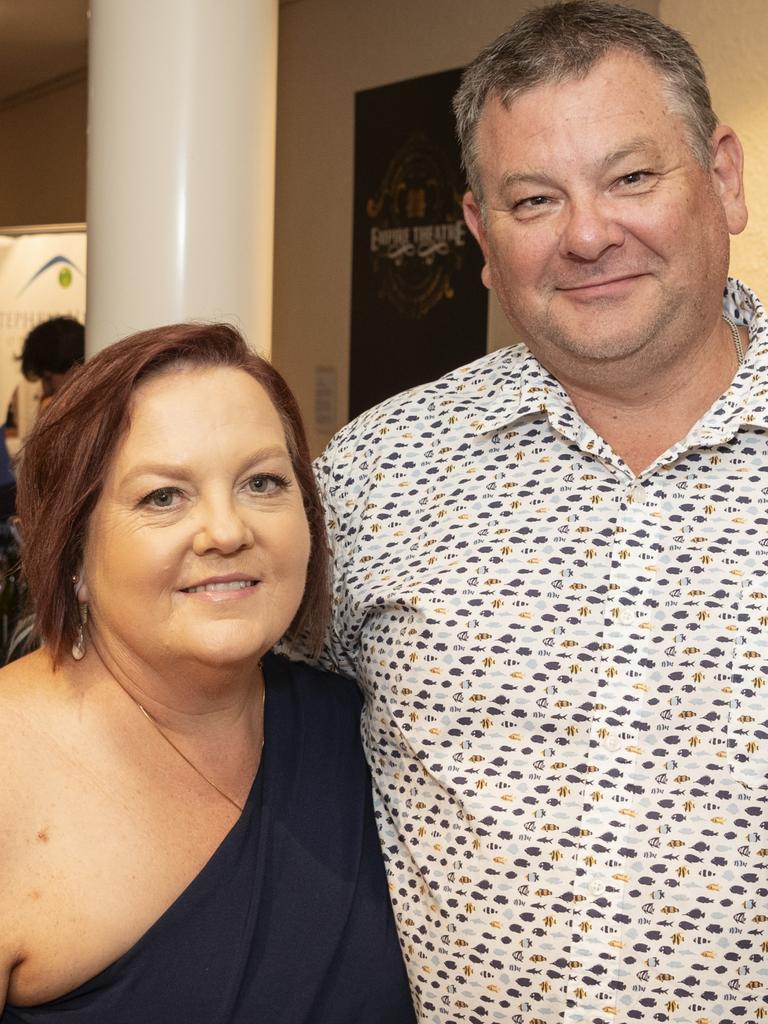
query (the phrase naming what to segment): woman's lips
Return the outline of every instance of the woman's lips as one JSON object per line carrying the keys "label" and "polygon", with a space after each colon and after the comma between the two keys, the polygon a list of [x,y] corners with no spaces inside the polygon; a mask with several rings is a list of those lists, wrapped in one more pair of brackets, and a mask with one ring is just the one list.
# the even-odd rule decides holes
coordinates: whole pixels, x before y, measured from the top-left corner
{"label": "woman's lips", "polygon": [[251,577],[239,577],[227,579],[220,578],[205,580],[190,587],[182,588],[182,593],[200,599],[212,601],[225,601],[242,599],[251,596],[255,591],[260,581]]}

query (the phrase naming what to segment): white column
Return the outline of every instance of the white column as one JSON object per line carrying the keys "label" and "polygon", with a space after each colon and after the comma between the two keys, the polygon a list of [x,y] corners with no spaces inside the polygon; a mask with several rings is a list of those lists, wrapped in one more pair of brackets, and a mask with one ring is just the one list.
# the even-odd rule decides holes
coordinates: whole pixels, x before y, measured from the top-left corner
{"label": "white column", "polygon": [[223,320],[239,325],[254,348],[270,355],[271,321],[278,0],[90,0],[87,220],[88,238],[86,340],[88,355],[128,333],[165,323],[192,319]]}

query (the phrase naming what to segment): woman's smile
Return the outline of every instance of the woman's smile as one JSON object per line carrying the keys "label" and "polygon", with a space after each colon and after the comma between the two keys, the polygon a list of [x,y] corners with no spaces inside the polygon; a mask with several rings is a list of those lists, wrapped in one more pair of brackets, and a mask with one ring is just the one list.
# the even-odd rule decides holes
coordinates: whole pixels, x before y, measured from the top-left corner
{"label": "woman's smile", "polygon": [[190,587],[180,589],[184,594],[218,602],[219,601],[235,600],[254,595],[261,580],[249,577],[231,576],[217,578],[213,578]]}

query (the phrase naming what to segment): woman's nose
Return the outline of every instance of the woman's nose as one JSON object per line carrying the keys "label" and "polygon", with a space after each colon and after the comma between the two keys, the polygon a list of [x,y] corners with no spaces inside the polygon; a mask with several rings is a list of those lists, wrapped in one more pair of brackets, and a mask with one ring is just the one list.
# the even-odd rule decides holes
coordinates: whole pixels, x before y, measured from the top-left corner
{"label": "woman's nose", "polygon": [[201,520],[193,541],[193,549],[196,554],[202,555],[212,551],[217,551],[223,554],[230,554],[251,546],[254,541],[253,531],[236,504],[231,500],[206,501],[201,509]]}

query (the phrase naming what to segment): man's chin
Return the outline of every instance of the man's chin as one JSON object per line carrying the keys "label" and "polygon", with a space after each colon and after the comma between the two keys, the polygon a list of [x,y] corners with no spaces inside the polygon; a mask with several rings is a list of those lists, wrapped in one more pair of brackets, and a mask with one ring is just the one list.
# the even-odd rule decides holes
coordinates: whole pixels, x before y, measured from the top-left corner
{"label": "man's chin", "polygon": [[585,326],[584,330],[577,332],[571,322],[568,330],[550,327],[548,331],[531,336],[540,342],[531,344],[532,351],[546,363],[559,362],[565,359],[571,362],[598,365],[629,360],[643,352],[658,334],[657,325],[638,324],[636,329],[625,322],[620,325],[595,323],[594,317],[592,323]]}

